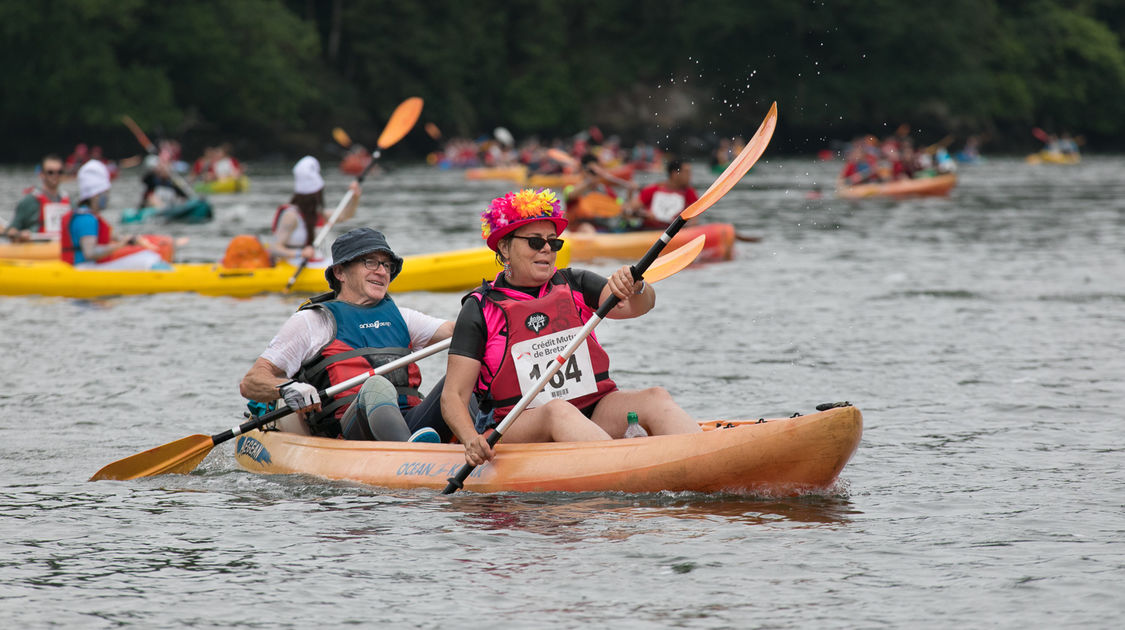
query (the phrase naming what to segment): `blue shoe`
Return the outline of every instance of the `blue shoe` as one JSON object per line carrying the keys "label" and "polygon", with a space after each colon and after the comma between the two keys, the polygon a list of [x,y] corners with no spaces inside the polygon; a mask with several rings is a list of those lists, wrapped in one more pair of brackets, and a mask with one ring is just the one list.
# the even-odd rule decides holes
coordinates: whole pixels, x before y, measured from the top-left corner
{"label": "blue shoe", "polygon": [[441,441],[440,437],[437,431],[429,427],[425,427],[413,433],[408,440],[408,442],[427,443],[440,443]]}

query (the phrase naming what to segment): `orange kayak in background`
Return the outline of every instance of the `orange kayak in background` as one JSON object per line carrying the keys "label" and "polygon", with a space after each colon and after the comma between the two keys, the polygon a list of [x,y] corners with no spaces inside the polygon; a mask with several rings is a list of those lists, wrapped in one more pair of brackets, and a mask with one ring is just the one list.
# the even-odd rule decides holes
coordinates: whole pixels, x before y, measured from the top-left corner
{"label": "orange kayak in background", "polygon": [[847,199],[856,199],[873,197],[945,196],[954,188],[957,182],[957,177],[954,173],[931,177],[899,180],[888,182],[864,184],[840,188],[837,192],[837,196]]}
{"label": "orange kayak in background", "polygon": [[20,243],[0,242],[0,259],[37,260],[60,260],[61,252],[59,241],[41,241]]}
{"label": "orange kayak in background", "polygon": [[[858,446],[862,433],[862,415],[856,407],[844,406],[804,416],[765,420],[700,422],[703,433],[588,442],[512,444],[498,443],[494,460],[473,470],[465,483],[465,490],[476,492],[622,492],[639,493],[669,491],[734,492],[776,495],[793,495],[830,489]],[[252,431],[236,439],[235,456],[239,465],[250,472],[272,474],[301,474],[391,488],[427,488],[440,491],[465,462],[462,445],[339,440],[272,431]]]}
{"label": "orange kayak in background", "polygon": [[[0,242],[0,259],[13,260],[45,260],[56,261],[60,260],[61,250],[59,240],[20,243]],[[166,262],[173,262],[175,243],[172,237],[165,235],[140,235],[136,238],[141,239],[148,247],[157,251]]]}
{"label": "orange kayak in background", "polygon": [[[658,230],[645,230],[632,232],[613,233],[589,232],[564,232],[563,239],[570,245],[571,261],[588,261],[600,259],[613,259],[636,260],[643,256],[664,231]],[[718,262],[732,259],[734,253],[735,231],[733,224],[725,223],[708,223],[682,228],[665,248],[665,251],[672,251],[700,235],[705,235],[704,248],[697,260],[701,262]]]}

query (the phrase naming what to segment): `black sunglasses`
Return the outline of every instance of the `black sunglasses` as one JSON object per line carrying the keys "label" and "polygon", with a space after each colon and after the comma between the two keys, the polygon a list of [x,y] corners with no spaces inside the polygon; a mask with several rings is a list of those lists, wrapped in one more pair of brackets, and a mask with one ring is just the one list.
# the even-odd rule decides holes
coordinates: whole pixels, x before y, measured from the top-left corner
{"label": "black sunglasses", "polygon": [[58,175],[62,174],[62,170],[44,170],[42,171],[44,175]]}
{"label": "black sunglasses", "polygon": [[528,244],[533,250],[538,251],[542,249],[545,245],[549,245],[552,252],[558,252],[564,244],[564,240],[559,238],[546,239],[538,236],[518,236],[514,235],[511,237],[526,240]]}

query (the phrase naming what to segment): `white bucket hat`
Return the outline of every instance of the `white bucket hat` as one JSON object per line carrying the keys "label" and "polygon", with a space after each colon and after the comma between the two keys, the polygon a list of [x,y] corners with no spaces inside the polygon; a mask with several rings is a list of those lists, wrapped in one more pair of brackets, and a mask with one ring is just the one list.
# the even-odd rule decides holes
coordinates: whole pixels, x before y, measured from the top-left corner
{"label": "white bucket hat", "polygon": [[309,156],[305,156],[299,160],[293,168],[294,180],[294,191],[298,194],[312,194],[324,188],[324,181],[321,175],[321,170],[319,162],[315,157]]}
{"label": "white bucket hat", "polygon": [[110,189],[110,176],[107,167],[101,162],[97,160],[89,160],[80,167],[77,174],[80,201],[89,199]]}

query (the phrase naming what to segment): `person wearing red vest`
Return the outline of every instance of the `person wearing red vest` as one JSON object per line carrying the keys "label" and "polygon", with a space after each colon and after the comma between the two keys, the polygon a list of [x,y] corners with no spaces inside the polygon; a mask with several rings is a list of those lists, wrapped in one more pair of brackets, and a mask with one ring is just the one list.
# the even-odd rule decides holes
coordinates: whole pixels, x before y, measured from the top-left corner
{"label": "person wearing red vest", "polygon": [[31,240],[36,233],[46,239],[58,238],[61,231],[62,218],[70,209],[70,201],[68,196],[60,190],[59,185],[63,169],[63,160],[54,154],[43,157],[39,170],[40,185],[27,191],[26,195],[18,204],[12,220],[2,233],[14,242],[25,242]]}
{"label": "person wearing red vest", "polygon": [[334,400],[321,400],[318,391],[451,336],[454,324],[398,305],[387,294],[388,286],[401,270],[404,261],[393,252],[382,233],[368,228],[356,228],[338,237],[332,247],[333,265],[324,271],[332,291],[312,299],[288,319],[240,382],[242,396],[265,405],[281,398],[298,414],[278,423],[281,430],[321,436],[360,440],[403,441],[438,441],[449,435],[440,410],[441,380],[423,400],[418,389],[422,378],[417,366],[399,369],[385,376],[371,376],[360,386],[338,394]]}
{"label": "person wearing red vest", "polygon": [[692,172],[690,163],[686,163],[678,159],[672,159],[666,165],[667,177],[665,181],[645,187],[633,202],[626,206],[626,213],[640,216],[642,220],[641,229],[664,229],[686,208],[698,199],[698,195],[691,185]]}
{"label": "person wearing red vest", "polygon": [[[465,298],[453,333],[442,400],[443,414],[455,436],[466,446],[466,461],[476,467],[494,456],[484,434],[497,425],[528,390],[602,303],[612,294],[622,301],[607,316],[612,319],[633,318],[648,312],[655,304],[655,290],[643,281],[633,281],[629,265],[617,269],[608,279],[586,270],[555,268],[556,253],[564,243],[557,237],[567,226],[559,200],[551,190],[522,190],[493,200],[482,214],[482,235],[506,270]],[[635,411],[646,431],[653,435],[699,432],[699,425],[660,387],[629,391],[619,390],[609,375],[609,358],[593,333],[504,434],[505,442],[591,441],[623,438],[629,411]],[[473,397],[479,398],[480,410],[488,415],[471,416],[466,410]]]}
{"label": "person wearing red vest", "polygon": [[135,237],[123,242],[115,239],[111,227],[99,213],[107,207],[111,185],[108,168],[100,161],[91,159],[80,167],[77,174],[80,200],[76,208],[62,217],[60,242],[61,260],[81,269],[116,270],[147,270],[154,269],[168,270],[172,267],[163,260],[158,252],[137,244]]}

